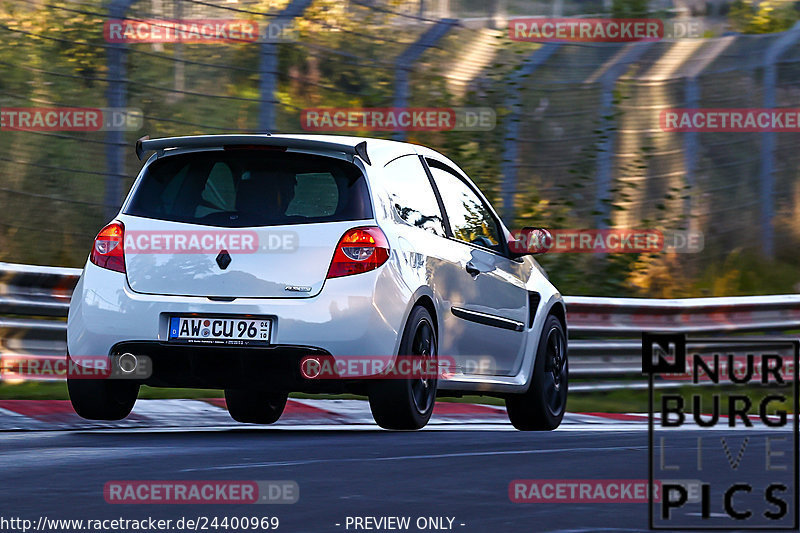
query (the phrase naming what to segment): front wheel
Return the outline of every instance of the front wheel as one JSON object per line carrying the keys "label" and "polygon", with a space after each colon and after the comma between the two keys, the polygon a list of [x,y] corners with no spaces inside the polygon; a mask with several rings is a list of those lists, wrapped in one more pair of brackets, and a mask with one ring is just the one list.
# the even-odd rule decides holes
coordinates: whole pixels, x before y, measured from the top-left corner
{"label": "front wheel", "polygon": [[243,390],[225,389],[225,395],[226,403],[229,413],[234,420],[244,423],[269,424],[276,422],[282,414],[287,402],[288,393],[280,393],[255,390]]}
{"label": "front wheel", "polygon": [[[425,426],[432,415],[437,387],[437,378],[424,371],[420,375],[402,379],[388,379],[378,381],[371,386],[369,393],[370,408],[377,424],[385,429],[402,430],[417,430]],[[412,310],[402,336],[396,367],[401,368],[401,361],[405,358],[412,360],[412,364],[405,367],[438,368],[436,335],[432,317],[424,307],[418,306]]]}
{"label": "front wheel", "polygon": [[538,348],[530,385],[525,393],[512,395],[506,398],[507,413],[512,424],[516,429],[525,431],[538,430],[553,430],[560,425],[566,410],[568,379],[567,344],[563,326],[556,316],[550,315],[545,322]]}

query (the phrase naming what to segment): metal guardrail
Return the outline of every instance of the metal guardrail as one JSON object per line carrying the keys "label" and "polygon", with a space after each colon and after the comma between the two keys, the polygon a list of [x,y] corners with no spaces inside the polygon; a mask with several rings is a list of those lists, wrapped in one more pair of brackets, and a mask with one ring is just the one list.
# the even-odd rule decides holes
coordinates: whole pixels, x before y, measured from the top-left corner
{"label": "metal guardrail", "polygon": [[[660,331],[699,336],[728,335],[735,333],[763,333],[773,335],[800,329],[800,295],[759,296],[673,299],[616,298],[592,297],[566,297],[570,334],[569,352],[570,358],[570,376],[591,379],[593,383],[570,384],[570,390],[607,390],[626,387],[643,389],[645,381],[641,373],[641,332],[646,331]],[[639,377],[637,384],[606,379]]]}
{"label": "metal guardrail", "polygon": [[[641,372],[641,331],[665,331],[706,336],[744,332],[783,333],[800,328],[800,294],[767,296],[675,299],[611,298],[601,297],[564,297],[568,308],[570,375],[580,380],[569,386],[571,390],[605,390],[642,387],[645,382]],[[71,293],[81,273],[80,269],[0,263],[0,357],[12,357],[16,355],[60,355],[66,353],[66,319]],[[637,378],[637,382],[623,381],[619,378]]]}
{"label": "metal guardrail", "polygon": [[35,266],[4,263],[0,263],[0,358],[17,356],[62,355],[66,353],[66,318],[72,291],[81,273],[80,269]]}

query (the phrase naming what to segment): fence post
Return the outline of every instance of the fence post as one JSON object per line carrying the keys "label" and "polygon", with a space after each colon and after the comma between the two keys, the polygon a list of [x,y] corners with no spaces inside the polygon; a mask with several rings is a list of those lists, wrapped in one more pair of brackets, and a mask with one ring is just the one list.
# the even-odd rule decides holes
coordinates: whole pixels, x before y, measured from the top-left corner
{"label": "fence post", "polygon": [[[774,257],[774,229],[772,225],[772,221],[774,214],[774,168],[775,132],[761,132],[761,138],[759,184],[760,220],[762,251],[765,257],[770,258]],[[776,64],[782,54],[800,38],[800,21],[792,28],[781,35],[770,45],[765,54],[764,59],[763,90],[763,108],[774,108],[776,104],[777,69]]]}
{"label": "fence post", "polygon": [[[107,169],[104,198],[104,214],[107,221],[115,216],[119,207],[122,192],[121,181],[124,176],[125,145],[124,132],[110,129],[106,133],[106,155]],[[126,104],[126,45],[122,43],[109,43],[107,59],[108,71],[108,86],[106,94],[108,108],[124,108]],[[123,19],[127,11],[137,0],[113,0],[109,7],[109,15],[111,19]]]}
{"label": "fence post", "polygon": [[508,104],[511,111],[505,120],[504,153],[501,165],[501,193],[503,217],[507,224],[511,224],[515,214],[514,198],[516,194],[517,183],[519,130],[522,117],[522,107],[520,99],[521,83],[524,79],[530,76],[562,46],[558,43],[546,43],[525,58],[518,71],[513,74],[509,81],[510,94]]}
{"label": "fence post", "polygon": [[[693,223],[692,210],[692,194],[696,181],[695,177],[698,155],[698,137],[697,132],[691,131],[684,133],[683,145],[684,157],[684,172],[686,184],[690,187],[684,196],[683,207],[683,212],[687,226],[686,229],[690,230]],[[696,76],[688,76],[685,84],[686,108],[691,109],[696,109],[699,105],[700,95],[700,91]]]}
{"label": "fence post", "polygon": [[269,26],[274,26],[281,34],[295,18],[301,15],[307,8],[313,0],[293,0],[287,7],[276,16],[263,28],[259,29],[261,35],[259,76],[260,74],[260,106],[258,118],[258,132],[272,132],[276,126],[276,105],[275,94],[277,85],[278,63],[278,39],[272,38]]}
{"label": "fence post", "polygon": [[[705,55],[694,61],[692,65],[686,68],[685,93],[685,107],[689,109],[698,109],[701,96],[698,78],[712,62],[718,58],[736,39],[736,35],[729,35],[715,40],[705,48]],[[683,206],[683,213],[686,218],[686,230],[693,230],[697,224],[692,214],[693,206],[692,199],[696,182],[696,174],[699,142],[697,132],[693,131],[683,133],[684,173],[686,183],[689,188],[684,197]]]}
{"label": "fence post", "polygon": [[608,204],[612,178],[612,173],[614,142],[614,135],[613,131],[615,120],[613,116],[614,108],[614,98],[613,93],[618,79],[628,68],[630,64],[636,61],[648,50],[652,43],[646,42],[639,42],[626,45],[617,52],[601,69],[602,73],[596,79],[601,88],[600,123],[600,131],[604,132],[605,137],[600,140],[597,159],[596,198],[595,208],[597,228],[607,228],[607,221],[610,216],[610,210]]}
{"label": "fence post", "polygon": [[[448,33],[451,28],[459,22],[455,19],[446,18],[438,21],[397,57],[394,62],[395,72],[394,108],[406,107],[409,96],[409,76],[415,62],[427,48],[432,46]],[[392,138],[396,140],[406,140],[406,131],[395,130],[392,134]]]}

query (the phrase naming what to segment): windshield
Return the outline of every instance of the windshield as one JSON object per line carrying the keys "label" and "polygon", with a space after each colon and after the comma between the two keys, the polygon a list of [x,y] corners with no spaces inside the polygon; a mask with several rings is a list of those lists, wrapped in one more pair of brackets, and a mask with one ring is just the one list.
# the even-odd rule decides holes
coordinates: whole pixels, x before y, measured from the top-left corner
{"label": "windshield", "polygon": [[126,211],[130,215],[187,223],[224,227],[270,226],[369,219],[373,216],[365,179],[355,164],[329,157],[282,152],[231,150],[186,153],[162,158],[152,163],[147,169]]}

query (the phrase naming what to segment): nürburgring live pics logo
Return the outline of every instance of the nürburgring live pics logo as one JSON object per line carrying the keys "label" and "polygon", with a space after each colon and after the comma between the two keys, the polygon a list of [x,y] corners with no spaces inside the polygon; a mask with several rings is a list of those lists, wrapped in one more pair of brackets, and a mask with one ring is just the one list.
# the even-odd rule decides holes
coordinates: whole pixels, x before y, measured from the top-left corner
{"label": "n\u00fcrburgring live pics logo", "polygon": [[[789,338],[740,337],[733,338],[687,339],[684,334],[662,333],[644,333],[642,341],[642,369],[649,377],[649,524],[651,529],[712,530],[796,530],[798,526],[798,388],[797,370],[800,341]],[[661,497],[656,501],[652,491],[660,485]]]}

